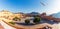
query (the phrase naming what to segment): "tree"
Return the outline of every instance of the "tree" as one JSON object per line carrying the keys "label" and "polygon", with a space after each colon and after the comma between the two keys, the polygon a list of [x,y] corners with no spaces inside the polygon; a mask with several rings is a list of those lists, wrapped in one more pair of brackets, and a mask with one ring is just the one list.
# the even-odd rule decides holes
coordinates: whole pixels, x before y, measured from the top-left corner
{"label": "tree", "polygon": [[41,20],[41,18],[37,17],[33,17],[36,18],[32,21],[36,24],[39,23]]}
{"label": "tree", "polygon": [[29,24],[30,22],[29,18],[28,20],[27,18],[25,21],[26,24]]}
{"label": "tree", "polygon": [[15,25],[15,23],[13,22],[8,22],[11,24]]}
{"label": "tree", "polygon": [[20,21],[21,19],[17,17],[13,18],[14,21]]}

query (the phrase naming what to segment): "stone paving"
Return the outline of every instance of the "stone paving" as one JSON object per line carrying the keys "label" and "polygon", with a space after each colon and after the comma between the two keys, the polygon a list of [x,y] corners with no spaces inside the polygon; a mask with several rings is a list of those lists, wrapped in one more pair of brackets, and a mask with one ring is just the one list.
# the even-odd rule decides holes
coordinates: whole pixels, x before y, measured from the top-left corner
{"label": "stone paving", "polygon": [[4,29],[4,28],[0,23],[0,29]]}
{"label": "stone paving", "polygon": [[[44,27],[41,25],[47,26],[45,25],[52,27],[52,29],[60,29],[60,23],[52,22],[51,24],[51,22],[47,20],[47,22],[43,22],[43,24],[39,24],[34,26],[27,26],[19,25],[19,26],[24,28],[25,29],[34,29]],[[4,29],[4,28],[0,23],[0,29]],[[23,21],[23,20],[22,19],[22,21]],[[45,21],[45,20],[44,19],[44,21]]]}

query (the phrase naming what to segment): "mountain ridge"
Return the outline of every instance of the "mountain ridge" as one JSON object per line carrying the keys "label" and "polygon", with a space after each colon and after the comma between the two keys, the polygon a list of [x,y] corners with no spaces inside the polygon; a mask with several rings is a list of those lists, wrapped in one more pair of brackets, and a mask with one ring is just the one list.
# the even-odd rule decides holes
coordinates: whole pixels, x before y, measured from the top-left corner
{"label": "mountain ridge", "polygon": [[60,18],[60,12],[56,13],[55,13],[50,16],[52,16],[56,18]]}

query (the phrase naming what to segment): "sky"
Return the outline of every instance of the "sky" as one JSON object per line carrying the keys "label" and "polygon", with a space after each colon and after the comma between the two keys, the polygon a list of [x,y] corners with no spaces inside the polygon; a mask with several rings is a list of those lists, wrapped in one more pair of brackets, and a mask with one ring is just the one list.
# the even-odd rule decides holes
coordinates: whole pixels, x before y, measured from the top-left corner
{"label": "sky", "polygon": [[60,0],[0,0],[0,11],[3,10],[7,10],[13,12],[21,12],[25,13],[36,12],[42,13],[45,12],[49,15],[50,14],[56,13],[60,12]]}

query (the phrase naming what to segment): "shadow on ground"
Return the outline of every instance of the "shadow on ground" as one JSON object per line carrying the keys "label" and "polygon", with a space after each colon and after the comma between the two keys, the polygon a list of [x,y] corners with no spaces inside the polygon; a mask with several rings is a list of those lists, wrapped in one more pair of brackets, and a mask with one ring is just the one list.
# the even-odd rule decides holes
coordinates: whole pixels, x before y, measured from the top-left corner
{"label": "shadow on ground", "polygon": [[56,23],[57,25],[59,22],[49,20],[45,19],[43,19],[42,18],[41,23],[45,23],[54,24]]}
{"label": "shadow on ground", "polygon": [[15,24],[27,26],[32,26],[36,24],[30,23],[29,24],[23,23],[17,23]]}
{"label": "shadow on ground", "polygon": [[[45,23],[52,24],[56,24],[54,23],[58,24],[58,22],[45,19],[42,19],[39,24]],[[15,23],[19,25],[29,26],[38,25],[36,24],[31,23],[27,24],[23,22],[24,23]]]}

